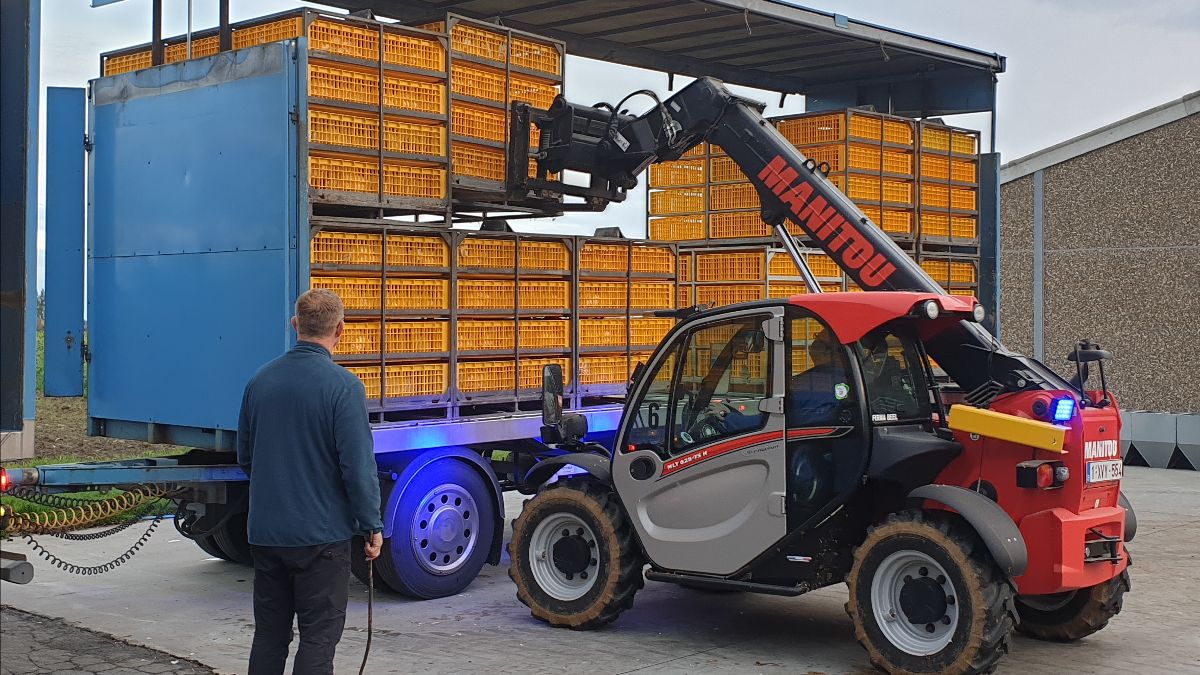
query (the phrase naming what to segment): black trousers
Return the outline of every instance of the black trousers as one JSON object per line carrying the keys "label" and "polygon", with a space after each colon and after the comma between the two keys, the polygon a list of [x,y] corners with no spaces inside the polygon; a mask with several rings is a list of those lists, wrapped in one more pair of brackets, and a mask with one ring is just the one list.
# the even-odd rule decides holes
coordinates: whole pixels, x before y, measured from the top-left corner
{"label": "black trousers", "polygon": [[278,675],[283,673],[293,635],[293,618],[297,621],[300,634],[300,644],[295,658],[293,672],[298,675],[321,675],[333,673],[333,658],[344,627],[347,603],[350,566],[350,541],[302,547],[275,547],[251,546],[255,572],[253,594],[255,629],[248,671],[250,675]]}

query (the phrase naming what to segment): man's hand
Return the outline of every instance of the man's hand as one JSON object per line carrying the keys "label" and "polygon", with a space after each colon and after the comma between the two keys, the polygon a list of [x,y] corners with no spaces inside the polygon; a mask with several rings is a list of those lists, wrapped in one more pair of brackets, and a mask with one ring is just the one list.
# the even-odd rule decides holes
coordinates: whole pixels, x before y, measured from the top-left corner
{"label": "man's hand", "polygon": [[366,560],[371,561],[375,559],[380,555],[383,541],[381,532],[374,532],[369,535],[365,542],[364,549]]}

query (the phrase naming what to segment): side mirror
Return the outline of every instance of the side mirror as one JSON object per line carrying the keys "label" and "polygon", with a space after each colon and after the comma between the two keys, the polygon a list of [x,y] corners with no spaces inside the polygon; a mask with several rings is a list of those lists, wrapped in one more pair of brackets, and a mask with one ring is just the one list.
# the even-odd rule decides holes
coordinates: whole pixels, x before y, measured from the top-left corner
{"label": "side mirror", "polygon": [[1107,350],[1097,349],[1077,349],[1068,354],[1067,359],[1070,362],[1085,363],[1111,359],[1111,354]]}
{"label": "side mirror", "polygon": [[645,362],[639,361],[634,367],[629,380],[629,388],[632,389],[638,382],[645,371]]}
{"label": "side mirror", "polygon": [[556,426],[561,422],[563,413],[563,377],[561,364],[550,364],[543,367],[542,400],[542,421],[544,426]]}

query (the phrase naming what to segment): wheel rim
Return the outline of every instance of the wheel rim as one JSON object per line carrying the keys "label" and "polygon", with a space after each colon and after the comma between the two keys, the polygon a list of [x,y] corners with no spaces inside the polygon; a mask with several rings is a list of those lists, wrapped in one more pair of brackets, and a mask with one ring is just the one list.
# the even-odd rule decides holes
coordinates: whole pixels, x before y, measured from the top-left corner
{"label": "wheel rim", "polygon": [[437,575],[451,574],[459,569],[471,555],[478,540],[478,509],[472,496],[461,486],[450,483],[437,486],[424,496],[414,514],[411,528],[412,536],[411,543],[416,559],[425,570]]}
{"label": "wheel rim", "polygon": [[877,625],[891,644],[907,653],[918,656],[925,656],[938,653],[950,643],[958,624],[959,612],[958,594],[945,571],[934,559],[924,553],[906,550],[893,553],[884,559],[871,581],[871,594],[872,608]]}
{"label": "wheel rim", "polygon": [[1043,612],[1051,612],[1061,609],[1071,602],[1079,591],[1068,591],[1062,593],[1045,595],[1029,596],[1021,596],[1019,599],[1022,604],[1032,609]]}
{"label": "wheel rim", "polygon": [[534,580],[542,590],[552,597],[562,601],[572,601],[584,596],[595,584],[599,567],[596,537],[591,527],[579,517],[570,513],[557,513],[549,516],[535,528],[530,540],[529,561]]}

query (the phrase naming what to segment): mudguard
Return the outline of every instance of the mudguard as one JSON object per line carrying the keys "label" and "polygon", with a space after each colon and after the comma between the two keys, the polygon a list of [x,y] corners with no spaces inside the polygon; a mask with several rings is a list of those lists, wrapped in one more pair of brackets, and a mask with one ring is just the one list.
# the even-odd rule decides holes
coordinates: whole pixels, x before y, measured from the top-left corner
{"label": "mudguard", "polygon": [[1126,512],[1124,531],[1124,541],[1129,542],[1133,540],[1136,534],[1137,528],[1137,519],[1133,507],[1124,494],[1120,492],[1118,503]]}
{"label": "mudguard", "polygon": [[963,516],[981,537],[996,563],[1011,577],[1018,577],[1024,574],[1028,563],[1028,551],[1020,530],[1007,513],[997,504],[982,494],[961,487],[935,484],[918,487],[909,493],[910,498],[931,500],[951,508]]}
{"label": "mudguard", "polygon": [[488,486],[496,503],[496,519],[494,525],[497,536],[493,537],[492,549],[489,553],[488,562],[494,565],[500,562],[503,542],[504,522],[504,498],[496,476],[490,465],[477,453],[465,447],[452,446],[431,449],[418,453],[401,452],[388,457],[377,455],[377,460],[381,466],[381,491],[383,495],[382,518],[384,525],[383,536],[387,538],[393,535],[393,523],[404,491],[420,471],[437,461],[445,459],[464,462],[480,473]]}
{"label": "mudguard", "polygon": [[605,485],[612,486],[611,465],[611,459],[601,455],[589,453],[572,453],[543,460],[530,469],[525,476],[526,484],[532,486],[540,486],[548,480],[564,466],[572,465],[582,469]]}

